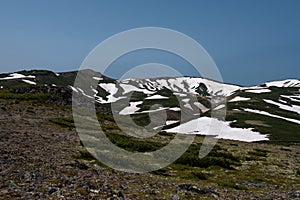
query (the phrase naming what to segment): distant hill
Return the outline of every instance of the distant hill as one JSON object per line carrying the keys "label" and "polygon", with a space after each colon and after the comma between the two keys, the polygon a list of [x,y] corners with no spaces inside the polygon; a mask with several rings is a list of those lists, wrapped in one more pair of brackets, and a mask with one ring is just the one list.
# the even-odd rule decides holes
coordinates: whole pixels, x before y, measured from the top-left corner
{"label": "distant hill", "polygon": [[[222,83],[201,78],[189,77],[177,77],[142,79],[128,79],[121,81],[112,79],[92,70],[80,71],[86,76],[84,79],[85,87],[81,88],[73,85],[77,75],[77,71],[59,73],[43,70],[31,70],[5,74],[0,74],[0,98],[28,98],[41,97],[37,94],[49,94],[40,100],[62,104],[71,104],[72,93],[95,100],[97,106],[100,110],[105,107],[111,113],[111,106],[115,109],[112,111],[121,116],[130,116],[139,124],[145,126],[150,123],[149,113],[160,113],[164,111],[167,115],[166,120],[162,120],[157,116],[152,123],[154,129],[161,129],[167,132],[179,132],[189,134],[196,134],[207,135],[207,124],[222,123],[223,128],[222,132],[212,132],[208,133],[219,138],[246,141],[259,141],[263,140],[280,141],[300,141],[300,81],[295,79],[270,82],[258,86],[246,87]],[[221,122],[216,119],[212,119],[210,115],[212,110],[227,111],[226,120]],[[96,87],[89,85],[89,81],[96,83]],[[186,121],[181,121],[183,114]]]}

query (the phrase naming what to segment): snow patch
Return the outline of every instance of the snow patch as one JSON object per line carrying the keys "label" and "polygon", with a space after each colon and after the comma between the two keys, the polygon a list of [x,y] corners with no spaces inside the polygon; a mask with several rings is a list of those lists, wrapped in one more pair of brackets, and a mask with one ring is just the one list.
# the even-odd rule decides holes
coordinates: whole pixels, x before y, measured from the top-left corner
{"label": "snow patch", "polygon": [[218,110],[226,107],[224,106],[226,105],[222,104],[214,108],[214,110]]}
{"label": "snow patch", "polygon": [[100,83],[99,86],[101,87],[109,93],[111,94],[107,96],[108,100],[107,102],[115,102],[120,99],[122,98],[126,98],[125,97],[121,97],[117,98],[113,96],[117,93],[118,89],[114,83]]}
{"label": "snow patch", "polygon": [[254,113],[263,115],[272,117],[281,119],[295,123],[300,124],[300,121],[295,119],[287,118],[272,114],[269,113],[265,111],[261,111],[247,108],[246,108],[242,110],[245,110],[243,111]]}
{"label": "snow patch", "polygon": [[188,94],[180,93],[174,93],[174,95],[181,97],[186,97],[187,95]]}
{"label": "snow patch", "polygon": [[165,110],[169,109],[169,107],[159,107],[158,109],[154,110],[147,110],[140,112],[135,112],[135,114],[147,113],[151,113]]}
{"label": "snow patch", "polygon": [[176,111],[180,111],[182,110],[178,107],[171,107],[173,108],[169,108],[169,110]]}
{"label": "snow patch", "polygon": [[291,101],[300,102],[300,94],[298,95],[290,95],[292,96],[284,95],[280,95],[281,97],[290,99]]}
{"label": "snow patch", "polygon": [[189,109],[192,110],[193,110],[193,109],[190,104],[187,104],[183,105],[184,107]]}
{"label": "snow patch", "polygon": [[26,76],[22,74],[16,73],[12,73],[14,74],[10,74],[8,77],[2,78],[0,78],[0,80],[9,80],[14,79],[29,78],[34,78],[36,77],[31,75],[27,76]]}
{"label": "snow patch", "polygon": [[159,95],[154,95],[146,98],[144,98],[149,100],[150,99],[166,99],[170,98],[165,96]]}
{"label": "snow patch", "polygon": [[133,114],[141,108],[138,108],[137,105],[139,105],[143,103],[143,101],[139,101],[137,102],[130,102],[130,103],[129,107],[127,107],[122,110],[121,110],[119,114],[122,115],[128,115]]}
{"label": "snow patch", "polygon": [[33,85],[36,85],[36,82],[35,82],[28,80],[22,79],[23,82]]}
{"label": "snow patch", "polygon": [[163,88],[164,87],[171,90],[175,93],[182,93],[197,94],[196,89],[199,85],[200,83],[204,84],[207,88],[207,92],[212,95],[229,96],[235,92],[236,91],[240,90],[242,87],[234,85],[230,85],[202,78],[182,77],[176,77],[178,78],[174,78],[162,79],[163,78],[156,79],[146,80],[148,79],[142,80],[138,80],[130,79],[136,81],[139,85],[143,86],[149,90],[159,90]]}
{"label": "snow patch", "polygon": [[193,109],[189,103],[187,103],[191,100],[187,98],[186,99],[182,99],[182,101],[186,104],[182,105],[186,108],[193,110]]}
{"label": "snow patch", "polygon": [[194,102],[194,105],[200,109],[202,113],[203,112],[206,112],[211,109],[209,108],[207,108],[199,102]]}
{"label": "snow patch", "polygon": [[132,85],[126,84],[120,84],[119,86],[125,91],[122,93],[123,95],[130,92],[135,91],[139,90],[138,89],[138,88]]}
{"label": "snow patch", "polygon": [[216,137],[217,138],[242,141],[249,142],[268,140],[267,135],[263,135],[258,132],[254,132],[253,130],[248,128],[249,129],[236,128],[230,127],[231,122],[220,121],[220,120],[213,118],[205,117],[201,117],[196,119],[180,125],[173,128],[164,130],[164,131],[176,133],[192,134],[211,135]]}
{"label": "snow patch", "polygon": [[272,91],[269,89],[265,89],[267,88],[263,89],[255,89],[245,90],[245,92],[256,93],[267,93]]}
{"label": "snow patch", "polygon": [[190,99],[186,98],[188,99],[182,99],[182,100],[184,103],[188,103]]}
{"label": "snow patch", "polygon": [[300,114],[300,106],[294,105],[287,105],[280,103],[278,103],[272,100],[264,99],[262,100],[270,104],[272,104],[277,106],[281,109],[289,111],[296,112],[296,113]]}
{"label": "snow patch", "polygon": [[78,93],[78,91],[75,87],[71,86],[69,86],[74,92]]}
{"label": "snow patch", "polygon": [[166,122],[166,126],[167,125],[173,124],[179,122],[179,120],[167,120]]}
{"label": "snow patch", "polygon": [[89,98],[93,99],[93,97],[86,94],[85,93],[82,89],[77,87],[77,90],[81,92],[82,94],[83,95]]}
{"label": "snow patch", "polygon": [[267,82],[266,85],[268,87],[274,86],[277,87],[300,87],[300,80],[294,79],[289,79],[280,81]]}
{"label": "snow patch", "polygon": [[103,80],[103,78],[101,77],[93,77],[93,79],[99,81]]}
{"label": "snow patch", "polygon": [[237,96],[235,97],[228,102],[233,102],[246,101],[251,100],[251,98],[241,97],[239,96]]}
{"label": "snow patch", "polygon": [[286,104],[287,104],[287,102],[281,99],[279,99],[279,102]]}

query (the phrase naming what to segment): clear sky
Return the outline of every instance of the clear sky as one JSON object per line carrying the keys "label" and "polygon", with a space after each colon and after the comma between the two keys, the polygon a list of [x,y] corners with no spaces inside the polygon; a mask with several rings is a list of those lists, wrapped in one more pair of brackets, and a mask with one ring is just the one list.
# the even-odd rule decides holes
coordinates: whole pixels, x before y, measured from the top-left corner
{"label": "clear sky", "polygon": [[[90,51],[99,43],[114,34],[133,28],[151,26],[169,28],[179,31],[193,38],[205,48],[217,64],[225,82],[247,85],[259,84],[271,80],[291,78],[300,78],[300,0],[204,0],[184,0],[180,1],[172,0],[85,0],[0,0],[0,73],[16,71],[24,69],[48,69],[56,71],[63,71],[76,70]],[[120,68],[122,64],[129,66],[136,62],[130,57],[119,63]],[[119,70],[115,69],[109,72],[109,76],[117,76]],[[193,75],[193,71],[185,70],[185,75]],[[182,64],[174,59],[171,64]],[[148,57],[144,56],[139,56],[139,59]],[[183,70],[186,63],[182,62]],[[145,59],[145,63],[152,60]]]}

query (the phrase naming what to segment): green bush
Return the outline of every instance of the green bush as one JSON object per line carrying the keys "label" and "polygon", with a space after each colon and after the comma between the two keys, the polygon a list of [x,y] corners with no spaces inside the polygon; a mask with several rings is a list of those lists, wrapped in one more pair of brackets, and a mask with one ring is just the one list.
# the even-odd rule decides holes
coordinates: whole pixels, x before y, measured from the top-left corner
{"label": "green bush", "polygon": [[129,151],[136,152],[134,151],[143,152],[148,152],[157,150],[163,147],[164,145],[163,143],[147,141],[144,141],[138,140],[134,138],[123,135],[115,134],[110,134],[106,133],[106,135],[112,143],[113,143],[119,147]]}
{"label": "green bush", "polygon": [[90,160],[94,160],[95,158],[87,151],[80,151],[80,154],[73,157],[77,159]]}
{"label": "green bush", "polygon": [[50,119],[49,121],[58,125],[63,126],[61,127],[71,128],[75,128],[74,121],[72,118],[57,118],[53,119]]}
{"label": "green bush", "polygon": [[192,144],[188,150],[174,163],[185,165],[187,165],[193,167],[197,167],[206,168],[212,166],[217,166],[228,169],[233,169],[232,165],[240,165],[240,162],[238,158],[234,156],[230,153],[224,152],[218,152],[220,151],[220,147],[219,146],[215,146],[209,154],[205,157],[201,159],[199,158],[198,153],[199,155],[200,144],[196,145]]}
{"label": "green bush", "polygon": [[269,152],[265,150],[255,149],[252,151],[248,152],[249,155],[252,155],[256,156],[265,157],[267,156],[267,152]]}
{"label": "green bush", "polygon": [[207,180],[208,179],[206,175],[207,174],[205,174],[202,172],[192,172],[191,174],[195,177],[200,180]]}
{"label": "green bush", "polygon": [[50,94],[40,93],[14,93],[6,89],[1,89],[0,92],[0,99],[10,99],[27,100],[39,100],[41,101],[49,99],[51,95]]}
{"label": "green bush", "polygon": [[248,189],[244,186],[235,184],[236,183],[230,182],[223,182],[221,185],[221,186],[229,188],[232,188],[238,190],[246,190]]}

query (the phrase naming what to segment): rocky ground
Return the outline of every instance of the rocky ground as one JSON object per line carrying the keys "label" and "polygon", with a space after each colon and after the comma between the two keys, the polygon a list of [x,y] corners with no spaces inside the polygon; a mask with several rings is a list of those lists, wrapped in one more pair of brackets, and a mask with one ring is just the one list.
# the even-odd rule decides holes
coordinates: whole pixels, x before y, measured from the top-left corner
{"label": "rocky ground", "polygon": [[[31,101],[0,100],[0,156],[0,199],[127,199],[170,199],[174,200],[185,199],[300,199],[300,183],[299,179],[300,159],[300,148],[296,145],[286,147],[277,145],[242,143],[222,140],[219,144],[229,148],[238,155],[243,156],[246,150],[258,147],[270,150],[266,159],[255,161],[246,161],[233,171],[216,168],[203,170],[209,176],[207,180],[188,179],[170,175],[166,176],[152,173],[140,174],[135,174],[116,171],[107,167],[92,159],[81,159],[80,155],[86,150],[80,144],[79,137],[74,129],[64,128],[50,122],[49,119],[60,117],[70,117],[71,113],[69,108]],[[223,184],[226,179],[234,181],[234,186]],[[253,177],[255,172],[263,177]]]}

